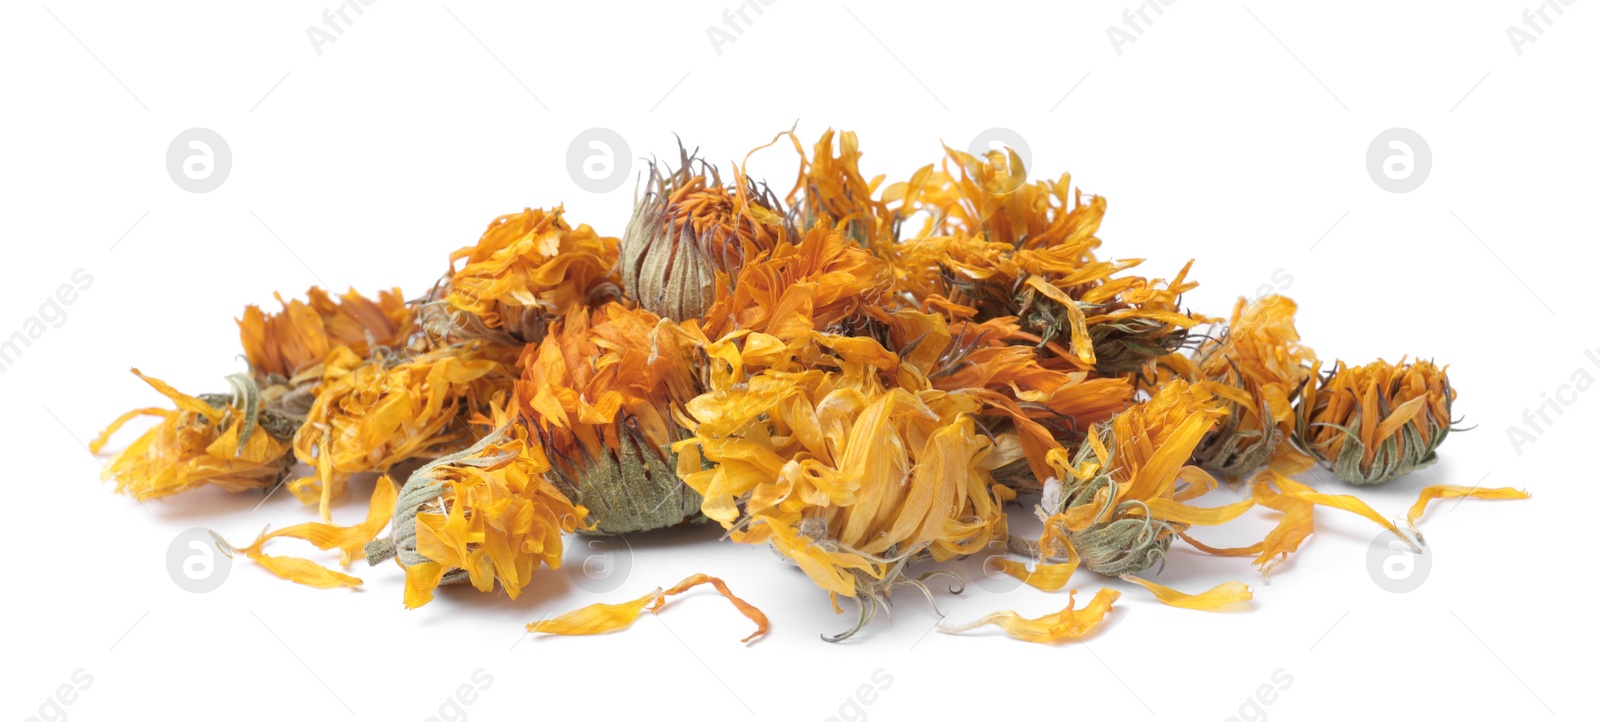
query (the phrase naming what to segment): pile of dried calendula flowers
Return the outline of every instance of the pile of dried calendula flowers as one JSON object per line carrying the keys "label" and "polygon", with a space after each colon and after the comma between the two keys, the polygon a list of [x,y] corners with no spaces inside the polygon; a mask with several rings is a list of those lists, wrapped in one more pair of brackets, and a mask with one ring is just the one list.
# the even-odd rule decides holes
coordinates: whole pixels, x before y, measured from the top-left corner
{"label": "pile of dried calendula flowers", "polygon": [[[1349,485],[1379,485],[1430,463],[1452,427],[1454,392],[1444,368],[1425,361],[1326,366],[1298,337],[1290,298],[1241,299],[1226,320],[1185,310],[1180,297],[1197,286],[1185,265],[1168,280],[1137,275],[1138,260],[1102,259],[1097,236],[1106,201],[1070,188],[1070,177],[1029,182],[1015,152],[977,157],[954,150],[899,184],[862,176],[856,135],[829,131],[808,151],[789,131],[801,171],[784,198],[736,165],[726,174],[693,154],[649,167],[642,196],[620,239],[569,222],[560,207],[497,217],[476,243],[450,254],[448,271],[417,301],[393,291],[336,297],[318,288],[270,313],[251,306],[238,323],[248,372],[227,377],[225,392],[191,396],[135,371],[174,407],[137,410],[118,420],[93,446],[138,415],[159,420],[106,466],[121,491],[143,501],[213,484],[229,491],[286,489],[320,514],[319,520],[264,533],[247,546],[220,545],[284,578],[315,587],[352,587],[362,580],[304,558],[267,555],[266,544],[287,537],[375,565],[393,559],[404,572],[406,607],[425,605],[440,585],[462,584],[515,596],[561,562],[567,534],[638,534],[688,523],[718,523],[733,543],[769,545],[830,596],[855,601],[855,634],[907,586],[931,600],[930,578],[956,576],[948,562],[1002,547],[997,569],[1043,591],[1067,589],[1079,567],[1140,586],[1168,605],[1209,611],[1252,598],[1239,581],[1189,594],[1150,581],[1176,542],[1210,555],[1249,557],[1266,576],[1312,535],[1317,506],[1358,514],[1416,546],[1416,522],[1430,500],[1447,497],[1526,498],[1518,490],[1428,486],[1408,515],[1409,534],[1353,496],[1314,489],[1290,478],[1320,462]],[[528,626],[534,633],[591,634],[620,629],[687,589],[709,583],[766,633],[767,618],[713,577],[698,575],[627,602],[593,605]],[[1119,595],[1108,586],[1087,603],[1034,619],[1003,611],[945,632],[995,625],[1019,640],[1071,641],[1099,625]],[[1226,524],[1254,511],[1277,525],[1259,542],[1235,549],[1209,546],[1200,527]],[[333,524],[329,505],[359,475],[377,475],[366,520],[350,527]],[[1039,538],[1010,533],[1007,509],[1042,521]],[[1221,478],[1235,491],[1225,502],[1204,503]]]}

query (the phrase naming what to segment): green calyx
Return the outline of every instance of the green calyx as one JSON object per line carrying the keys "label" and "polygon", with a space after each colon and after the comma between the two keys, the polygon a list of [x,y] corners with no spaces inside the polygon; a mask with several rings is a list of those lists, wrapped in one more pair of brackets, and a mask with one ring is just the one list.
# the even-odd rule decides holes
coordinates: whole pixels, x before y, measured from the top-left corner
{"label": "green calyx", "polygon": [[[1450,430],[1450,426],[1437,423],[1431,417],[1424,415],[1406,424],[1396,433],[1378,443],[1370,466],[1361,464],[1367,448],[1350,428],[1336,427],[1348,435],[1336,458],[1327,460],[1336,476],[1348,483],[1360,486],[1377,486],[1433,463],[1438,459],[1436,451]],[[1429,442],[1425,442],[1419,424],[1425,420],[1429,427]],[[1360,428],[1359,413],[1352,421],[1351,427]]]}
{"label": "green calyx", "polygon": [[[1097,573],[1110,576],[1139,573],[1162,563],[1177,528],[1169,522],[1152,519],[1148,513],[1132,515],[1126,513],[1144,505],[1138,501],[1123,501],[1110,510],[1102,509],[1097,518],[1109,518],[1110,521],[1097,522],[1077,531],[1068,531],[1069,539],[1085,566]],[[1108,489],[1107,500],[1115,498],[1116,484],[1107,469],[1113,465],[1107,463],[1089,480],[1077,480],[1064,490],[1054,508],[1044,510],[1051,515],[1073,508],[1093,504],[1101,489]],[[1080,448],[1074,463],[1080,467],[1091,458],[1092,449],[1086,442]],[[1102,426],[1100,431],[1107,442],[1107,448],[1114,448],[1108,426]]]}
{"label": "green calyx", "polygon": [[687,521],[702,522],[706,519],[700,512],[702,496],[681,481],[674,470],[677,456],[666,449],[655,449],[628,419],[619,429],[617,450],[579,459],[553,458],[549,479],[575,503],[587,508],[594,529],[579,529],[584,534],[606,536],[648,531],[674,526]]}

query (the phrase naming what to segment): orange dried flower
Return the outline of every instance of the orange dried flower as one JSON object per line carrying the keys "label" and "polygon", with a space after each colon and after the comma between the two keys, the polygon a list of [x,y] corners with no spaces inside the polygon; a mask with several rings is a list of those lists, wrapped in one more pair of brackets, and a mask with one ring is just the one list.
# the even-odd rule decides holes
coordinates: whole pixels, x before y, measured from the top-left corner
{"label": "orange dried flower", "polygon": [[476,341],[436,350],[410,358],[363,361],[347,350],[337,351],[326,364],[321,387],[303,425],[293,441],[296,458],[314,469],[316,474],[289,482],[289,488],[304,504],[318,503],[324,520],[328,519],[330,499],[342,493],[347,479],[353,474],[387,470],[396,464],[412,458],[431,458],[467,447],[472,434],[466,420],[483,409],[496,394],[509,394],[515,378],[512,358],[516,351]]}
{"label": "orange dried flower", "polygon": [[999,481],[1036,491],[1052,472],[1046,457],[1053,450],[1081,441],[1088,430],[1125,408],[1133,399],[1133,384],[1121,378],[1090,378],[1086,371],[1052,369],[1043,364],[1031,347],[1006,342],[1018,333],[1014,321],[999,318],[979,324],[966,321],[948,323],[943,315],[902,308],[891,313],[873,308],[872,315],[886,328],[885,337],[903,358],[898,373],[916,373],[935,389],[972,396],[983,405],[982,417],[988,433],[996,439],[994,474]]}
{"label": "orange dried flower", "polygon": [[1193,524],[1220,524],[1251,508],[1248,501],[1212,509],[1196,508],[1184,503],[1214,488],[1216,481],[1196,467],[1186,465],[1196,445],[1226,412],[1205,388],[1174,380],[1160,388],[1149,399],[1122,412],[1091,434],[1072,460],[1065,450],[1052,452],[1050,462],[1059,475],[1047,484],[1041,508],[1047,522],[1040,546],[1044,557],[1057,556],[1062,541],[1069,543],[1090,570],[1113,576],[1138,573],[1161,562],[1176,533]]}
{"label": "orange dried flower", "polygon": [[264,424],[255,382],[241,374],[228,379],[235,387],[235,394],[190,396],[136,370],[132,372],[174,403],[176,410],[149,408],[132,411],[117,419],[90,444],[90,453],[98,453],[118,429],[138,416],[157,416],[161,421],[120,452],[103,469],[102,480],[116,479],[118,491],[142,500],[163,497],[210,484],[231,491],[270,488],[283,479],[293,462],[288,441],[294,424],[277,422],[269,414]]}
{"label": "orange dried flower", "polygon": [[[992,482],[984,462],[993,445],[973,424],[978,400],[912,383],[896,387],[885,386],[877,370],[893,364],[895,357],[867,339],[833,339],[820,336],[800,350],[816,352],[832,341],[831,354],[799,366],[784,360],[797,358],[770,337],[742,333],[743,351],[730,338],[713,343],[705,350],[713,362],[711,390],[688,404],[694,438],[677,443],[680,476],[705,497],[703,512],[730,530],[729,538],[742,543],[770,543],[828,593],[856,599],[860,613],[856,627],[834,639],[846,638],[866,624],[896,585],[909,584],[927,593],[920,580],[905,578],[905,564],[923,555],[939,561],[980,551],[992,540],[1005,538],[1006,519],[1000,505],[1013,494]],[[770,368],[746,375],[744,365],[765,356],[792,371]]]}
{"label": "orange dried flower", "polygon": [[865,310],[888,301],[891,284],[886,264],[822,223],[812,227],[796,245],[783,241],[743,265],[732,288],[718,287],[713,305],[704,313],[704,331],[713,339],[739,329],[770,334],[789,341],[813,331],[842,331],[860,324]]}
{"label": "orange dried flower", "polygon": [[526,427],[513,421],[496,406],[490,412],[497,429],[467,449],[432,461],[413,473],[399,495],[390,536],[365,545],[368,561],[374,564],[395,556],[406,572],[405,607],[415,608],[430,601],[438,585],[468,582],[481,592],[492,592],[497,582],[513,600],[526,587],[541,564],[557,569],[561,563],[564,536],[582,525],[586,511],[573,503],[543,476],[549,464]]}
{"label": "orange dried flower", "polygon": [[351,290],[336,300],[322,289],[313,287],[307,291],[308,301],[278,299],[284,309],[268,315],[255,305],[248,306],[238,323],[243,348],[253,373],[262,381],[291,379],[316,370],[337,349],[350,349],[356,356],[365,358],[381,347],[398,349],[404,347],[415,329],[413,312],[405,303],[399,289],[383,290],[374,301]]}
{"label": "orange dried flower", "polygon": [[646,194],[638,203],[621,242],[621,275],[627,295],[648,310],[678,322],[700,317],[715,299],[715,286],[729,286],[744,263],[794,235],[781,203],[766,186],[747,178],[736,166],[733,183],[725,186],[716,168],[680,148],[681,166],[668,175],[652,162]]}
{"label": "orange dried flower", "polygon": [[1380,360],[1361,367],[1348,367],[1341,361],[1313,387],[1308,387],[1299,405],[1299,436],[1307,449],[1346,482],[1359,485],[1379,485],[1436,461],[1436,450],[1451,430],[1451,407],[1456,395],[1444,368],[1422,360],[1407,364],[1404,359],[1397,365]]}
{"label": "orange dried flower", "polygon": [[[497,218],[489,225],[476,245],[464,247],[451,254],[451,271],[443,285],[435,290],[424,312],[428,333],[438,339],[487,337],[502,343],[518,345],[540,341],[548,325],[563,316],[570,307],[601,304],[620,295],[616,273],[619,239],[600,236],[585,223],[574,228],[564,219],[564,209],[559,206],[551,210],[531,209]],[[464,259],[464,265],[458,272],[454,264]]]}
{"label": "orange dried flower", "polygon": [[841,233],[861,246],[881,255],[892,250],[900,217],[890,210],[884,200],[872,197],[882,184],[885,176],[880,175],[868,181],[860,171],[861,151],[856,133],[848,131],[838,133],[838,153],[834,151],[835,130],[829,128],[814,145],[812,156],[808,159],[796,135],[788,133],[800,158],[799,178],[786,199],[798,209],[803,225],[808,228],[822,222],[837,228]]}
{"label": "orange dried flower", "polygon": [[698,393],[692,359],[682,337],[663,326],[661,319],[648,311],[609,304],[593,311],[575,307],[538,346],[528,346],[523,355],[524,374],[516,389],[521,409],[552,459],[551,480],[571,498],[589,509],[594,533],[621,534],[672,526],[698,515],[701,497],[677,478],[671,444],[688,435],[673,420],[673,411]]}
{"label": "orange dried flower", "polygon": [[1309,459],[1294,447],[1295,413],[1292,401],[1313,376],[1314,352],[1302,344],[1294,325],[1295,303],[1287,297],[1272,295],[1248,302],[1242,297],[1236,305],[1228,326],[1220,338],[1206,342],[1197,351],[1189,374],[1225,402],[1229,416],[1196,448],[1195,459],[1201,466],[1232,480],[1241,478],[1271,462],[1279,472],[1292,473],[1309,468]]}

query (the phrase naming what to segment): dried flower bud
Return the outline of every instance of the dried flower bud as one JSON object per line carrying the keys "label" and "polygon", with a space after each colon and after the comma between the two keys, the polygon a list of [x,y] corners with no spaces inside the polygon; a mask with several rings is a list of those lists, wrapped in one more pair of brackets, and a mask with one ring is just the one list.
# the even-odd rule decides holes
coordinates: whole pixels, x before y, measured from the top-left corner
{"label": "dried flower bud", "polygon": [[1403,360],[1397,365],[1380,360],[1362,367],[1347,367],[1342,361],[1303,394],[1298,411],[1298,433],[1302,444],[1346,482],[1358,485],[1379,485],[1436,461],[1436,450],[1451,429],[1450,410],[1456,394],[1447,377],[1446,369],[1423,360],[1408,364]]}
{"label": "dried flower bud", "polygon": [[623,534],[673,526],[688,520],[700,520],[701,496],[678,479],[671,444],[688,435],[672,419],[673,410],[697,393],[689,354],[672,331],[651,312],[609,304],[593,311],[575,309],[537,346],[528,346],[523,355],[524,374],[518,385],[518,398],[551,463],[550,481],[589,512],[592,525],[586,533]]}
{"label": "dried flower bud", "polygon": [[1202,470],[1184,465],[1201,439],[1226,412],[1203,386],[1193,386],[1175,379],[1158,390],[1150,399],[1127,409],[1096,429],[1068,463],[1066,450],[1051,451],[1051,461],[1063,486],[1052,507],[1040,507],[1045,514],[1047,531],[1040,545],[1048,550],[1054,529],[1060,526],[1086,566],[1097,573],[1115,576],[1138,573],[1161,562],[1175,535],[1195,523],[1221,523],[1225,518],[1214,517],[1181,503],[1216,484]]}
{"label": "dried flower bud", "polygon": [[651,163],[647,192],[637,205],[621,242],[621,278],[627,295],[652,312],[678,322],[702,316],[713,302],[717,282],[729,287],[744,261],[777,246],[779,242],[795,235],[780,202],[765,185],[749,180],[736,170],[734,183],[725,187],[716,168],[680,148],[681,164],[678,170],[664,175],[659,165]]}
{"label": "dried flower bud", "polygon": [[1196,448],[1194,459],[1202,467],[1232,480],[1240,479],[1273,461],[1282,472],[1299,471],[1311,465],[1292,443],[1295,421],[1291,400],[1313,376],[1314,351],[1302,345],[1293,321],[1297,305],[1286,297],[1271,295],[1249,303],[1241,297],[1236,305],[1229,324],[1218,339],[1208,341],[1197,350],[1189,375],[1206,384],[1224,403],[1229,415]]}
{"label": "dried flower bud", "polygon": [[294,461],[289,442],[296,422],[262,410],[257,383],[243,374],[228,377],[235,393],[187,396],[161,381],[144,375],[136,369],[132,372],[176,404],[175,410],[137,410],[121,416],[90,445],[90,452],[97,453],[123,424],[142,415],[158,416],[162,420],[113,458],[104,469],[102,480],[116,479],[118,490],[141,500],[164,497],[210,484],[231,491],[274,488],[288,473]]}
{"label": "dried flower bud", "polygon": [[528,439],[528,430],[497,409],[490,410],[498,429],[463,451],[443,456],[415,470],[399,493],[394,510],[392,534],[365,544],[367,560],[372,565],[395,556],[406,571],[405,606],[412,609],[431,601],[434,589],[442,584],[471,583],[478,591],[491,592],[497,583],[514,600],[541,565],[560,567],[564,534],[572,532],[583,522],[585,510],[575,505],[543,476],[549,466],[536,441]]}

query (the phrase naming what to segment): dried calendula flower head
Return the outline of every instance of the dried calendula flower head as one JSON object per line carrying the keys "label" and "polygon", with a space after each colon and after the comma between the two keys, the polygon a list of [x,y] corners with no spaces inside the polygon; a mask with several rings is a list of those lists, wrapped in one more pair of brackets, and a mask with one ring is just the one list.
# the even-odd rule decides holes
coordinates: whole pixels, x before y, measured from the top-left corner
{"label": "dried calendula flower head", "polygon": [[1059,544],[1058,537],[1064,536],[1088,568],[1099,573],[1116,576],[1138,573],[1161,562],[1175,535],[1191,524],[1218,524],[1233,518],[1248,508],[1248,504],[1218,509],[1198,509],[1182,503],[1214,488],[1216,482],[1197,467],[1186,466],[1195,446],[1226,412],[1205,389],[1176,379],[1159,389],[1149,399],[1122,412],[1091,434],[1072,460],[1064,449],[1051,453],[1051,463],[1060,475],[1047,484],[1041,510],[1046,518],[1046,530],[1040,546],[1048,553]]}
{"label": "dried calendula flower head", "polygon": [[621,276],[627,296],[652,312],[678,322],[700,317],[715,299],[715,284],[728,285],[746,260],[777,246],[779,242],[794,235],[778,198],[765,186],[747,178],[736,167],[733,182],[725,186],[717,168],[681,149],[681,167],[666,173],[659,164],[651,163],[645,196],[638,201],[621,243]]}
{"label": "dried calendula flower head", "polygon": [[[1016,342],[1029,342],[1059,364],[1107,375],[1133,374],[1146,368],[1154,360],[1186,346],[1191,328],[1208,320],[1205,316],[1180,311],[1180,296],[1198,285],[1187,279],[1187,264],[1171,282],[1124,273],[1142,261],[1102,261],[1094,259],[1091,249],[1098,241],[1091,236],[1073,239],[1056,246],[1020,248],[974,235],[912,241],[897,258],[896,280],[914,295],[920,287],[922,306],[938,308],[949,315],[978,321],[1015,316],[1020,333],[1015,335]],[[928,272],[906,265],[934,263],[938,266],[937,282]]]}
{"label": "dried calendula flower head", "polygon": [[704,313],[703,326],[706,335],[715,338],[737,330],[765,333],[790,341],[815,331],[844,332],[861,326],[868,311],[889,300],[891,285],[888,264],[821,222],[806,232],[796,245],[786,241],[746,262],[729,288],[717,288],[715,303]]}
{"label": "dried calendula flower head", "polygon": [[357,473],[386,471],[397,463],[414,458],[431,458],[469,446],[473,434],[465,420],[485,410],[496,394],[509,394],[515,379],[515,350],[480,342],[469,342],[410,357],[386,357],[364,362],[348,351],[337,352],[325,365],[322,383],[313,405],[293,442],[297,459],[316,470],[314,475],[289,482],[289,489],[304,503],[319,503],[322,516],[327,521],[330,499],[343,491],[347,478]]}
{"label": "dried calendula flower head", "polygon": [[1254,301],[1239,300],[1228,325],[1219,338],[1206,342],[1195,353],[1191,374],[1223,401],[1229,415],[1196,447],[1195,460],[1200,466],[1234,481],[1272,462],[1281,473],[1294,473],[1310,465],[1292,442],[1295,424],[1293,400],[1313,375],[1314,352],[1302,344],[1294,323],[1296,304],[1286,296],[1270,295]]}
{"label": "dried calendula flower head", "polygon": [[[910,585],[927,594],[923,579],[906,576],[907,563],[926,556],[938,562],[980,551],[992,540],[1005,538],[1006,519],[1000,505],[1014,495],[988,477],[986,458],[992,443],[976,428],[972,414],[981,408],[976,398],[942,392],[905,377],[910,386],[887,386],[878,370],[895,365],[895,357],[870,339],[819,336],[793,353],[772,337],[741,335],[709,344],[706,352],[714,368],[712,389],[687,405],[696,437],[677,443],[680,476],[705,497],[703,512],[730,530],[729,537],[740,543],[768,543],[832,596],[854,598],[860,611],[856,627],[834,639],[845,639],[871,620],[896,586]],[[755,362],[778,366],[746,374]]]}
{"label": "dried calendula flower head", "polygon": [[1180,295],[1194,288],[1186,265],[1171,282],[1127,274],[1140,260],[1101,261],[1094,253],[1102,243],[1096,235],[1107,206],[1102,198],[1072,191],[1070,174],[1053,181],[1020,182],[1025,174],[1013,152],[1006,160],[997,150],[980,159],[948,148],[944,171],[922,170],[909,182],[888,187],[883,196],[930,218],[917,239],[903,244],[894,255],[896,284],[921,304],[938,306],[955,315],[979,321],[1013,315],[1039,348],[1070,364],[1106,375],[1131,374],[1145,369],[1153,360],[1186,346],[1189,329],[1208,319],[1180,310]]}
{"label": "dried calendula flower head", "polygon": [[114,457],[104,468],[102,480],[116,479],[118,490],[141,500],[163,497],[207,485],[235,491],[272,488],[287,475],[293,462],[289,441],[296,427],[293,421],[261,406],[259,390],[254,380],[242,373],[227,378],[235,390],[230,394],[185,395],[160,380],[145,376],[136,369],[132,372],[174,403],[176,410],[150,408],[131,411],[115,421],[89,447],[96,454],[122,425],[139,416],[156,416],[162,420]]}
{"label": "dried calendula flower head", "polygon": [[[565,220],[562,206],[550,210],[530,209],[494,219],[476,245],[461,248],[451,255],[451,271],[423,304],[424,329],[435,342],[484,337],[505,344],[537,343],[544,335],[548,326],[573,306],[599,304],[621,296],[616,273],[619,239],[600,236],[586,223],[573,227]],[[454,266],[464,260],[461,270]]]}
{"label": "dried calendula flower head", "polygon": [[860,171],[861,151],[856,133],[848,131],[837,133],[837,154],[835,154],[835,131],[829,128],[814,145],[812,155],[808,159],[796,135],[788,133],[800,156],[801,166],[795,188],[789,194],[788,201],[795,206],[804,226],[809,228],[820,222],[836,227],[848,238],[862,246],[880,252],[893,244],[899,217],[888,209],[884,200],[873,197],[885,178],[881,175],[867,181]]}
{"label": "dried calendula flower head", "polygon": [[1409,364],[1404,359],[1397,365],[1380,360],[1360,367],[1347,367],[1342,361],[1305,392],[1300,400],[1298,430],[1302,444],[1346,482],[1359,485],[1379,485],[1436,461],[1436,450],[1451,429],[1451,408],[1456,394],[1443,367],[1421,360]]}
{"label": "dried calendula flower head", "polygon": [[673,419],[673,411],[698,393],[691,354],[683,340],[651,312],[611,303],[593,311],[575,307],[538,346],[528,346],[523,357],[524,373],[516,391],[531,430],[538,435],[551,462],[550,479],[572,499],[589,510],[592,534],[621,534],[658,529],[700,518],[701,496],[677,477],[671,444],[688,436]]}
{"label": "dried calendula flower head", "polygon": [[372,565],[395,556],[406,571],[405,606],[412,609],[429,602],[440,584],[471,583],[478,591],[491,592],[497,582],[511,598],[516,598],[542,564],[557,569],[561,563],[564,536],[582,525],[586,510],[574,504],[543,476],[549,466],[536,440],[529,439],[529,430],[497,409],[490,411],[499,427],[469,448],[439,458],[415,471],[401,490],[395,508],[390,535],[365,545],[366,555]]}
{"label": "dried calendula flower head", "polygon": [[972,398],[983,405],[977,420],[996,441],[993,472],[997,480],[1018,489],[1038,490],[1051,473],[1046,455],[1065,443],[1078,444],[1092,427],[1127,407],[1133,400],[1134,387],[1126,378],[1092,377],[1084,370],[1048,368],[1030,346],[1013,343],[1019,331],[1013,319],[993,319],[979,324],[968,321],[948,322],[943,315],[903,308],[891,312],[875,308],[871,312],[880,322],[889,345],[901,356],[899,375],[915,375],[935,389]]}
{"label": "dried calendula flower head", "polygon": [[280,312],[266,313],[256,306],[248,306],[238,322],[242,347],[260,391],[262,408],[301,418],[309,411],[316,389],[321,381],[323,365],[336,351],[345,350],[363,359],[404,347],[417,328],[414,310],[405,303],[399,289],[383,290],[374,301],[352,290],[337,298],[318,288],[309,289],[306,301],[278,299],[283,307]]}
{"label": "dried calendula flower head", "polygon": [[320,288],[308,289],[306,301],[278,299],[284,309],[275,313],[266,313],[256,306],[248,306],[238,323],[243,348],[253,373],[261,380],[293,378],[323,363],[335,349],[345,348],[364,358],[380,347],[402,348],[414,330],[414,315],[404,301],[399,289],[381,291],[376,300],[366,298],[353,290],[336,299]]}

